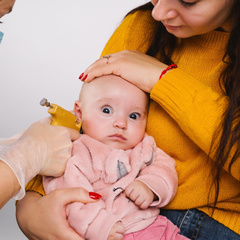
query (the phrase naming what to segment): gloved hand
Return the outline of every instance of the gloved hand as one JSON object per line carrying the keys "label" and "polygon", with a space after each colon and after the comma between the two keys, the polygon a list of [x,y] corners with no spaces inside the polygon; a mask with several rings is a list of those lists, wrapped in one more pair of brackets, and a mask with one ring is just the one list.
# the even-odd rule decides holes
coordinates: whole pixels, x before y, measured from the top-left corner
{"label": "gloved hand", "polygon": [[0,138],[0,146],[6,145],[12,143],[16,142],[22,135],[24,132],[24,131],[21,132],[9,138]]}
{"label": "gloved hand", "polygon": [[70,140],[75,140],[81,135],[75,130],[59,126],[50,126],[50,119],[45,119],[31,125],[19,138],[15,137],[8,141],[1,141],[0,150],[0,159],[10,167],[15,174],[22,189],[13,198],[17,200],[21,199],[25,194],[25,186],[34,176],[38,174],[57,177],[63,174],[65,169],[67,160],[71,157],[72,141]]}

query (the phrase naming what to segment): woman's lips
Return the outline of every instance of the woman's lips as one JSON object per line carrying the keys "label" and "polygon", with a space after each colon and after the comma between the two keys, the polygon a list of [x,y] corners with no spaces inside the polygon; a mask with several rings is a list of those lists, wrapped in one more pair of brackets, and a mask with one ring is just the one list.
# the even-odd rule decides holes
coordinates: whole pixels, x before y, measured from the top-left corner
{"label": "woman's lips", "polygon": [[180,28],[180,26],[176,26],[165,24],[163,22],[163,24],[166,28],[167,29],[172,30],[176,30]]}

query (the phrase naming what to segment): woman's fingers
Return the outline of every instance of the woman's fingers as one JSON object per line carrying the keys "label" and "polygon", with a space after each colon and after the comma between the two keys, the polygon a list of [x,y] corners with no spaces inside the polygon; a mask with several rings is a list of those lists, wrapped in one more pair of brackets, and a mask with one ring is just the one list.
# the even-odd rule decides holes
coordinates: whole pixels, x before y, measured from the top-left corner
{"label": "woman's fingers", "polygon": [[116,60],[116,55],[114,61],[114,54],[110,54],[112,55],[108,55],[104,56],[97,60],[86,69],[85,72],[80,75],[79,79],[83,81],[89,82],[93,80],[94,78],[99,77],[105,75],[113,74],[118,75],[122,77],[117,71],[116,67],[114,64]]}
{"label": "woman's fingers", "polygon": [[58,190],[60,195],[58,199],[61,200],[62,205],[66,205],[73,202],[80,202],[85,204],[88,203],[94,202],[100,199],[102,197],[99,194],[91,192],[90,193],[86,190],[82,188],[67,188],[69,189],[64,189]]}
{"label": "woman's fingers", "polygon": [[157,59],[142,53],[138,51],[133,51],[125,50],[120,52],[104,56],[96,61],[90,66],[86,70],[83,74],[80,75],[80,79],[83,81],[88,82],[92,81],[95,78],[104,75],[112,74],[117,75],[139,87],[141,89],[146,92],[150,92],[154,86],[157,82],[161,73],[167,66],[159,61]]}

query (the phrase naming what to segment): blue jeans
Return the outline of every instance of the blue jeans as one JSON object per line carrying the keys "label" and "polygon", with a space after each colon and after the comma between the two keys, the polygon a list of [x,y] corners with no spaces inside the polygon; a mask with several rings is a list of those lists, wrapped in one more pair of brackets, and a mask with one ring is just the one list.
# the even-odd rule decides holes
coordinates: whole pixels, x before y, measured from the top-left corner
{"label": "blue jeans", "polygon": [[185,236],[193,240],[240,240],[240,236],[222,224],[215,220],[210,217],[203,212],[196,209],[184,210],[167,210],[161,209],[160,214],[167,217],[170,220],[180,229],[180,233]]}

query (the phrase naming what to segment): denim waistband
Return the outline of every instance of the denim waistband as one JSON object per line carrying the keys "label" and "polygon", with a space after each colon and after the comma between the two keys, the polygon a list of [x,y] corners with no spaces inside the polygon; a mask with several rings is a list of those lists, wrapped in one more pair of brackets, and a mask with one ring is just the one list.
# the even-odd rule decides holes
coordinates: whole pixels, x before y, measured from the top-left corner
{"label": "denim waistband", "polygon": [[179,227],[181,234],[193,240],[240,240],[240,236],[222,224],[210,217],[206,214],[198,209],[182,210],[168,210],[162,209],[160,213],[161,215],[165,216],[175,224]]}

